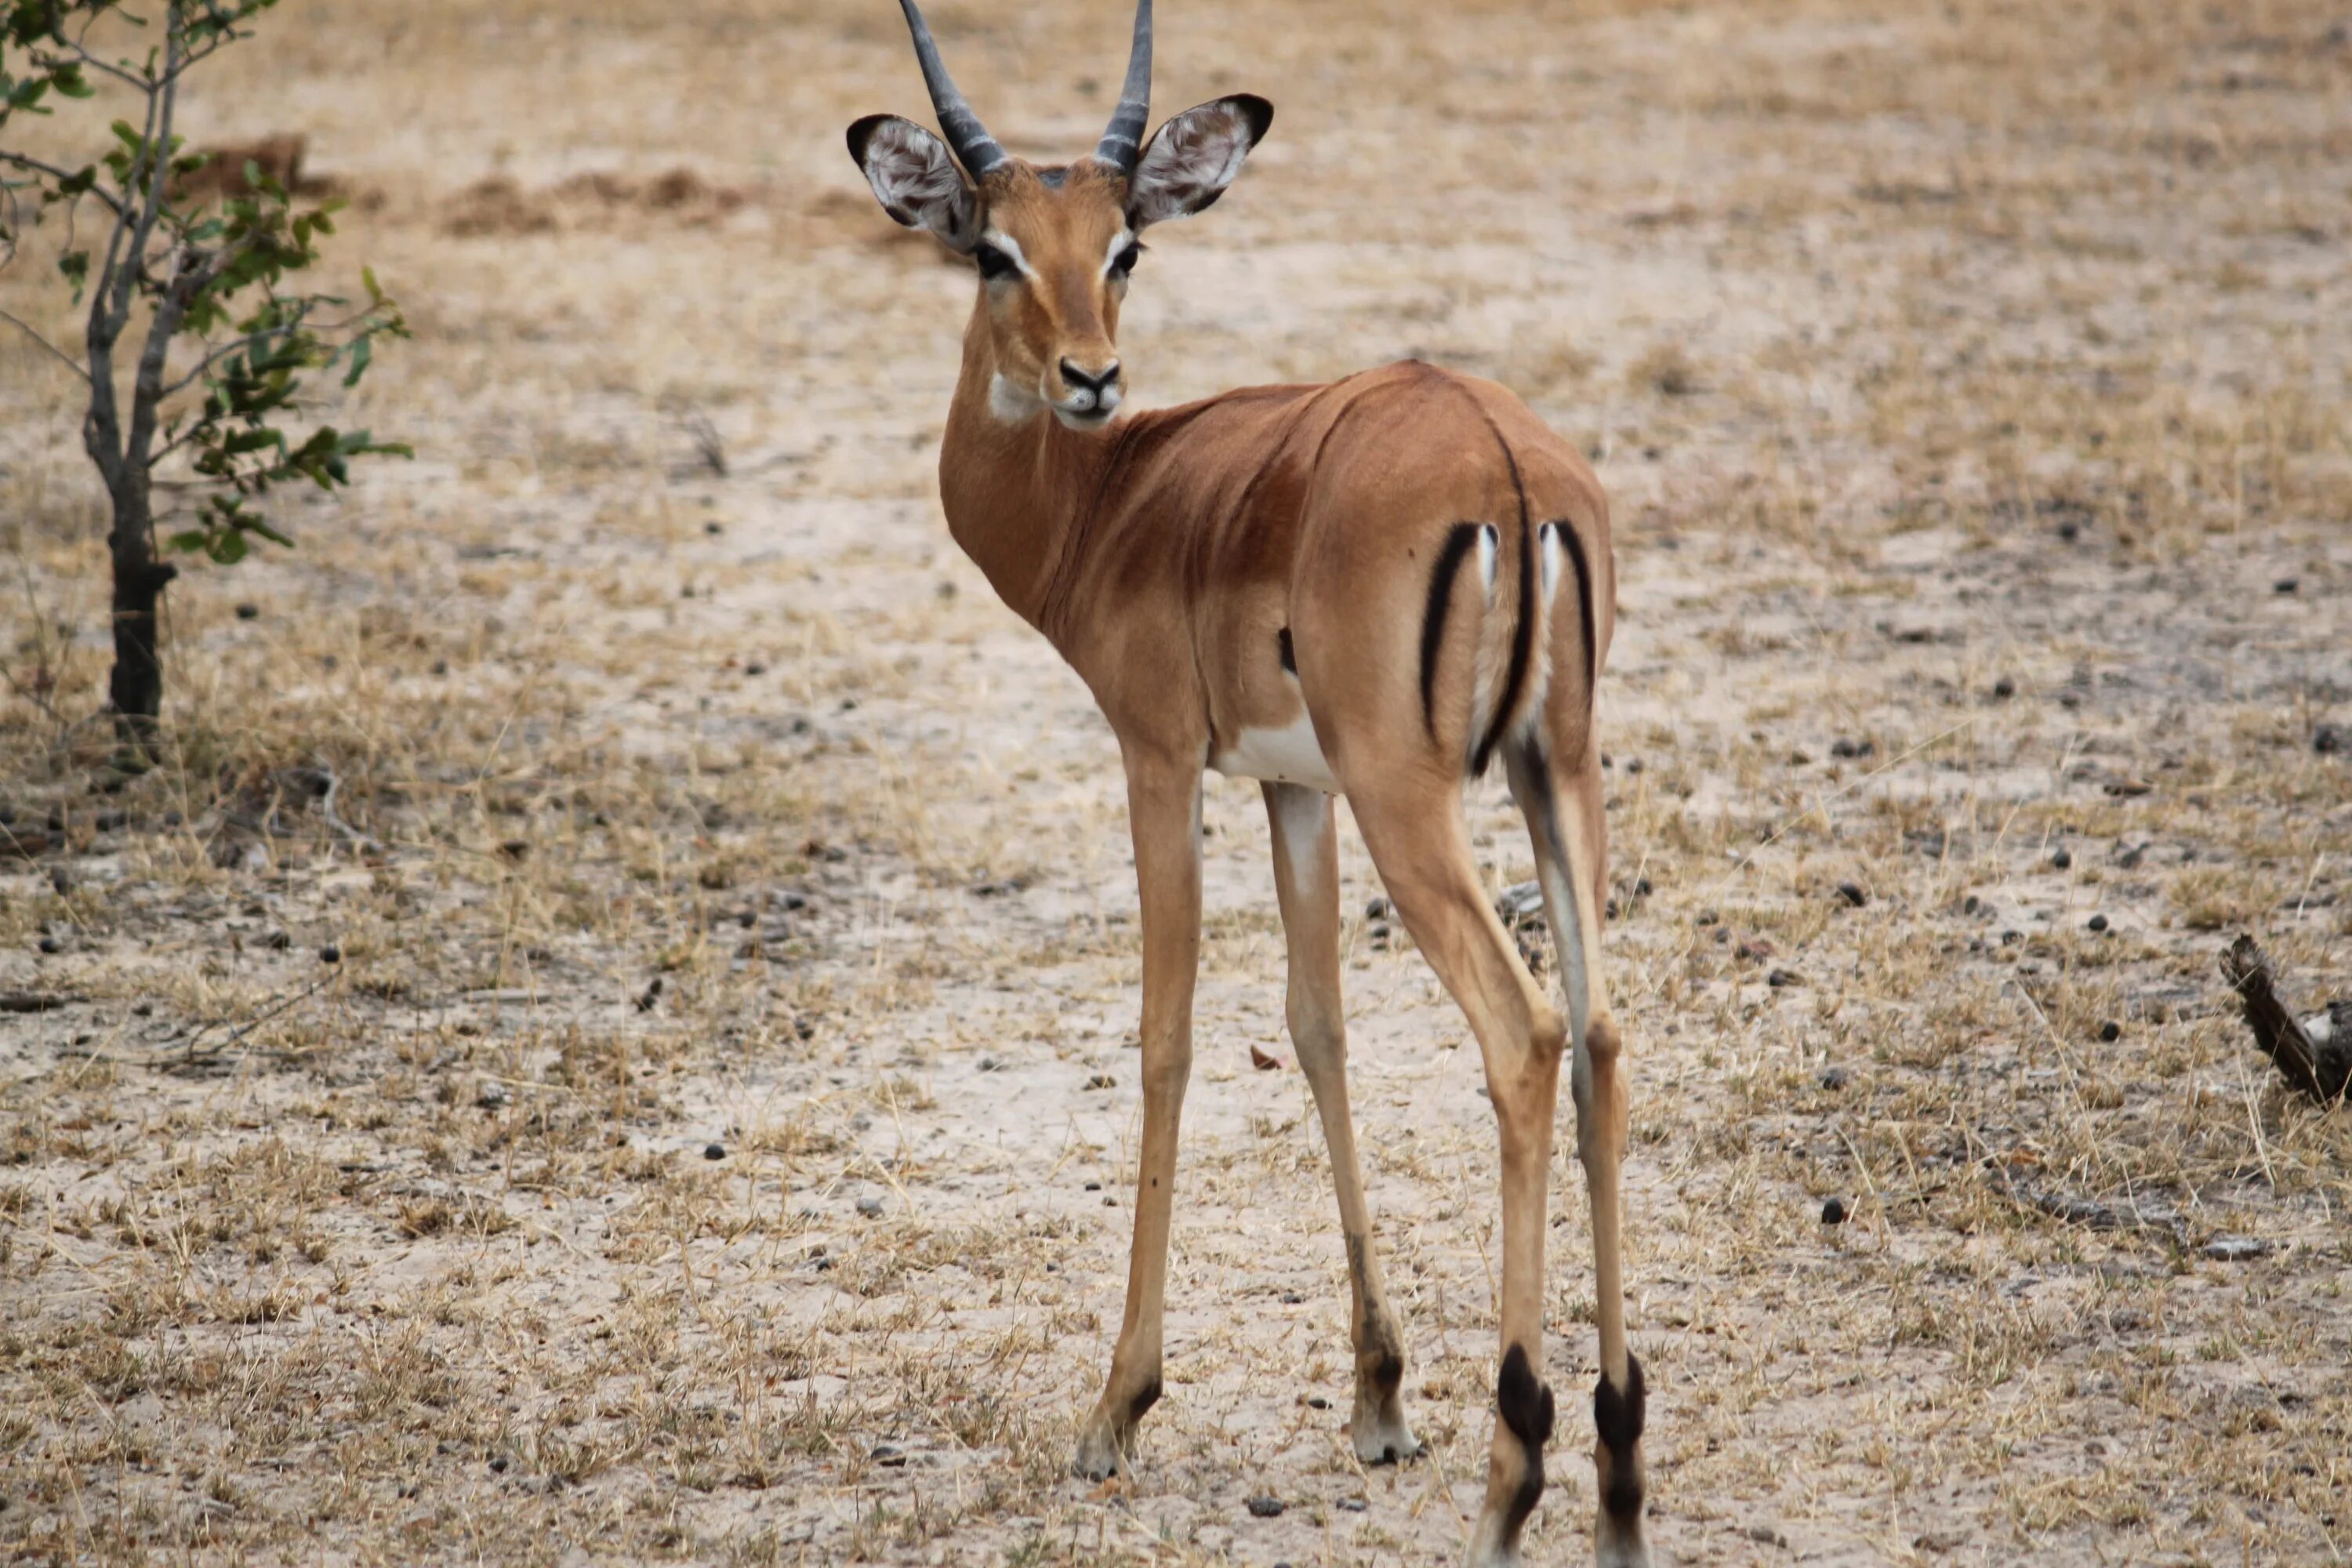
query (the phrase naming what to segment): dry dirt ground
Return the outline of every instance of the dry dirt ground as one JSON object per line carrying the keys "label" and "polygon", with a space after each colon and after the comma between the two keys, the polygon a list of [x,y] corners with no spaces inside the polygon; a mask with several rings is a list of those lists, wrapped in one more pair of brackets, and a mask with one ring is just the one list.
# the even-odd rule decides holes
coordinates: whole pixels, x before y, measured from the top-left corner
{"label": "dry dirt ground", "polygon": [[[93,765],[106,653],[99,508],[63,374],[12,340],[0,352],[0,794],[33,857],[0,859],[0,989],[63,1002],[0,1019],[0,1554],[29,1560],[1429,1563],[1459,1552],[1489,1430],[1496,1154],[1474,1050],[1347,839],[1349,984],[1361,1132],[1427,1458],[1369,1474],[1349,1454],[1343,1263],[1321,1143],[1280,1027],[1281,954],[1255,789],[1211,784],[1207,941],[1173,1272],[1167,1389],[1129,1489],[1097,1493],[1064,1469],[1119,1317],[1135,1125],[1136,926],[1115,749],[1078,683],[993,600],[944,535],[931,470],[971,280],[875,212],[839,142],[855,114],[924,103],[886,0],[307,3],[274,15],[186,102],[198,141],[295,131],[352,197],[333,264],[371,259],[417,329],[331,417],[416,444],[338,503],[287,503],[299,548],[172,590],[173,764],[109,795]],[[1623,609],[1604,701],[1616,894],[1611,979],[1636,1057],[1630,1314],[1650,1376],[1654,1536],[1681,1563],[2334,1563],[2352,1552],[2352,1115],[2289,1099],[2226,1010],[2214,961],[2233,931],[2257,931],[2312,1000],[2351,985],[2352,721],[2352,22],[2321,5],[1531,5],[1168,0],[1160,21],[1162,111],[1244,86],[1279,100],[1275,133],[1214,214],[1152,236],[1122,345],[1153,401],[1417,355],[1504,379],[1591,452],[1614,500]],[[936,24],[965,87],[1013,149],[1069,156],[1107,115],[1127,19],[1110,0],[940,0]],[[1577,1170],[1561,1156],[1549,1372],[1567,1412],[1530,1550],[1549,1563],[1587,1554],[1591,1300]],[[1469,809],[1497,887],[1531,874],[1524,838],[1491,783]],[[0,280],[0,309],[66,324],[37,247]],[[44,147],[101,141],[103,102],[39,128]]]}

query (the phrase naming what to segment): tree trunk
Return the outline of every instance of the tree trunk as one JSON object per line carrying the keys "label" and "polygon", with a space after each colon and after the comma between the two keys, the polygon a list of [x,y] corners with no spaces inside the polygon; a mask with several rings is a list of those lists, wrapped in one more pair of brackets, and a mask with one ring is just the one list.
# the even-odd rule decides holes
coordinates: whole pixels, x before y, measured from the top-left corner
{"label": "tree trunk", "polygon": [[155,558],[149,493],[143,470],[127,474],[112,494],[113,528],[110,537],[112,565],[112,601],[115,660],[109,687],[118,735],[127,761],[152,761],[163,694],[163,670],[158,646],[160,600],[165,585],[177,574],[177,568]]}

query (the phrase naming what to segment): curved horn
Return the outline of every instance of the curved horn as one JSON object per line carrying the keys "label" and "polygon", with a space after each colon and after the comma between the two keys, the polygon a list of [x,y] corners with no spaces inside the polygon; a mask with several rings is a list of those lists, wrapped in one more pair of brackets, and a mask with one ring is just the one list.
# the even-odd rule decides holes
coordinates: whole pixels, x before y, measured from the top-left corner
{"label": "curved horn", "polygon": [[944,135],[955,155],[976,182],[1010,159],[978,119],[946,68],[928,26],[914,0],[900,0],[921,69]]}
{"label": "curved horn", "polygon": [[1140,156],[1142,140],[1148,122],[1152,47],[1151,0],[1138,0],[1130,58],[1120,100],[1097,150],[1096,158],[1131,174]]}

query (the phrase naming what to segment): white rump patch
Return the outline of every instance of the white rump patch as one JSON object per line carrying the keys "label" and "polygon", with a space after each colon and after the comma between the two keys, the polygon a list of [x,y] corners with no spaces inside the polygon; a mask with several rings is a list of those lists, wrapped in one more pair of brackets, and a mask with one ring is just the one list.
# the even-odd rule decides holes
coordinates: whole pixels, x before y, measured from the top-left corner
{"label": "white rump patch", "polygon": [[1302,708],[1296,721],[1279,729],[1243,730],[1230,752],[1211,760],[1212,768],[1224,775],[1304,785],[1337,795],[1339,788],[1315,733],[1311,718]]}
{"label": "white rump patch", "polygon": [[1541,525],[1539,531],[1540,583],[1543,599],[1547,605],[1550,603],[1565,563],[1565,547],[1559,536],[1559,524],[1548,522]]}
{"label": "white rump patch", "polygon": [[1496,580],[1499,537],[1497,529],[1493,524],[1481,524],[1477,537],[1480,574],[1486,595],[1491,605]]}

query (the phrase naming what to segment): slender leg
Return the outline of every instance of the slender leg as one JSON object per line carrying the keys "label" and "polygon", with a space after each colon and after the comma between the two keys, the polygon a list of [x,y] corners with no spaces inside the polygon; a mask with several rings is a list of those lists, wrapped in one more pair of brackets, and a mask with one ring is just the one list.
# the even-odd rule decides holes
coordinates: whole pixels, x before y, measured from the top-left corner
{"label": "slender leg", "polygon": [[1512,787],[1529,826],[1570,1006],[1571,1093],[1577,1110],[1578,1146],[1591,1205],[1595,1256],[1596,1311],[1601,1374],[1595,1390],[1596,1467],[1601,1508],[1596,1529],[1597,1561],[1605,1568],[1635,1568],[1649,1562],[1643,1529],[1643,1470],[1641,1446],[1645,1394],[1641,1367],[1626,1342],[1623,1313],[1621,1173],[1629,1121],[1629,1089],[1621,1068],[1621,1040],[1608,1001],[1600,960],[1600,919],[1605,876],[1605,824],[1597,758],[1588,746],[1583,764],[1571,771],[1552,768],[1538,744],[1529,743],[1509,756]]}
{"label": "slender leg", "polygon": [[1192,1006],[1201,935],[1201,769],[1197,757],[1181,762],[1130,753],[1127,761],[1130,819],[1141,901],[1143,957],[1141,1035],[1143,1121],[1130,1265],[1122,1323],[1104,1391],[1080,1433],[1073,1470],[1097,1480],[1119,1470],[1130,1450],[1137,1423],[1160,1394],[1164,1291],[1181,1111],[1192,1063]]}
{"label": "slender leg", "polygon": [[1484,893],[1463,823],[1458,783],[1435,785],[1404,776],[1370,795],[1351,789],[1350,798],[1371,854],[1402,920],[1467,1018],[1479,1043],[1500,1139],[1503,1233],[1497,1418],[1490,1450],[1486,1496],[1473,1541],[1471,1562],[1483,1567],[1517,1563],[1519,1536],[1543,1489],[1542,1449],[1553,1423],[1553,1397],[1540,1378],[1548,1173],[1564,1032],[1560,1018],[1533,981]]}
{"label": "slender leg", "polygon": [[1308,787],[1269,783],[1263,786],[1273,833],[1276,884],[1288,946],[1287,1025],[1314,1098],[1330,1157],[1351,1282],[1350,1330],[1357,1371],[1351,1436],[1356,1455],[1367,1465],[1411,1458],[1421,1449],[1402,1409],[1403,1341],[1375,1255],[1355,1142],[1346,1076],[1347,1052],[1339,965],[1339,876],[1332,797]]}

